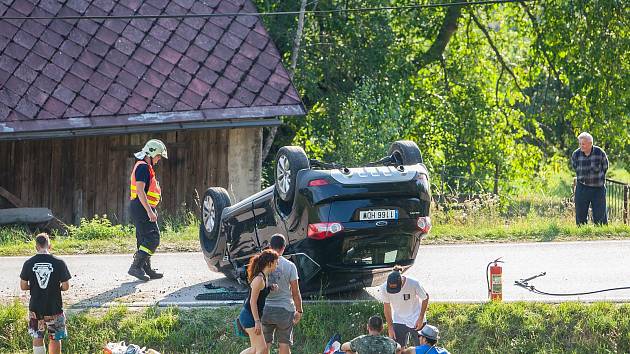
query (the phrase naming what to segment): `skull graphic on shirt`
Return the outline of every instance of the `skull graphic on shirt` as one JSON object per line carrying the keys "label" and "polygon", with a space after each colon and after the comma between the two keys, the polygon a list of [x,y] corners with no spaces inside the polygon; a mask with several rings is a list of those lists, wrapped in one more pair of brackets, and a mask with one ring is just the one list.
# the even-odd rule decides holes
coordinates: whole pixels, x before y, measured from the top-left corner
{"label": "skull graphic on shirt", "polygon": [[40,289],[46,289],[50,278],[51,273],[53,272],[53,268],[51,263],[35,263],[33,267],[33,272],[35,273]]}

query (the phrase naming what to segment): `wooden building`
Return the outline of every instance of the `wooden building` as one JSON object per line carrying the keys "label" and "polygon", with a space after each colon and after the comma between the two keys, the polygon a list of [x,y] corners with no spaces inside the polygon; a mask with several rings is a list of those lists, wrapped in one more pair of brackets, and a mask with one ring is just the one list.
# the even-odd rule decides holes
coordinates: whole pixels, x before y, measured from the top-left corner
{"label": "wooden building", "polygon": [[[164,191],[161,212],[173,213],[186,208],[194,211],[207,186],[225,186],[237,201],[260,189],[262,127],[281,124],[277,116],[302,115],[305,110],[274,45],[258,16],[247,15],[194,18],[78,20],[0,20],[0,186],[31,207],[48,207],[62,221],[75,223],[82,217],[106,214],[117,223],[128,221],[129,177],[134,161],[133,155],[150,138],[161,138],[167,145],[170,159],[159,162],[156,171]],[[7,16],[61,16],[159,14],[181,15],[190,14],[252,13],[257,10],[249,0],[224,0],[207,3],[184,1],[43,2],[32,0],[13,2],[11,6],[0,5],[0,12]],[[0,208],[12,206],[0,196]]]}

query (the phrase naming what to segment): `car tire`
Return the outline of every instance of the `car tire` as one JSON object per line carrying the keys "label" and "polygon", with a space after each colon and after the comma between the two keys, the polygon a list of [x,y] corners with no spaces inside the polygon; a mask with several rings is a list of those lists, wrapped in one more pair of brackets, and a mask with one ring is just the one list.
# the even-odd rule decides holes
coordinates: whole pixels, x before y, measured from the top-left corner
{"label": "car tire", "polygon": [[406,165],[412,165],[424,162],[419,148],[415,142],[408,140],[401,140],[395,142],[391,144],[388,154],[393,157],[397,164]]}
{"label": "car tire", "polygon": [[292,205],[295,194],[296,184],[296,178],[298,171],[309,168],[310,166],[309,160],[302,148],[297,146],[285,146],[280,148],[276,155],[275,182],[275,190],[282,201]]}
{"label": "car tire", "polygon": [[231,199],[226,189],[219,187],[212,187],[207,189],[202,200],[201,213],[201,221],[202,221],[200,229],[204,237],[208,240],[215,241],[219,233],[221,216],[223,210],[231,205]]}

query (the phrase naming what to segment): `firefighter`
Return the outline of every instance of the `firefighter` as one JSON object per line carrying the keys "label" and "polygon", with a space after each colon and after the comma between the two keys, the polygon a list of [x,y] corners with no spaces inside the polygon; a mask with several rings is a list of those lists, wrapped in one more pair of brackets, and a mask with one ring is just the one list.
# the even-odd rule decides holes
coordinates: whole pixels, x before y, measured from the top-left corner
{"label": "firefighter", "polygon": [[155,174],[154,167],[162,158],[168,159],[166,145],[158,139],[151,139],[145,145],[142,150],[134,154],[137,160],[131,173],[130,182],[130,213],[136,230],[137,248],[132,264],[128,271],[129,274],[143,281],[162,278],[163,274],[157,272],[152,268],[150,259],[159,245],[160,237],[157,221],[157,212],[156,208],[161,198],[161,190]]}

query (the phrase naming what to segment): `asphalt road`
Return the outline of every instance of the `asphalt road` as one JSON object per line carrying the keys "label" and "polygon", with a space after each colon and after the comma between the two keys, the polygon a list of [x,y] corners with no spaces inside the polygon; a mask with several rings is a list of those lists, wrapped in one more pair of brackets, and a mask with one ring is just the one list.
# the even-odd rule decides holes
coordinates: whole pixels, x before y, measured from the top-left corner
{"label": "asphalt road", "polygon": [[[630,302],[630,290],[626,290],[579,296],[559,297],[534,294],[513,285],[514,281],[544,272],[548,275],[529,282],[542,291],[557,293],[570,293],[625,286],[630,287],[630,241],[599,241],[595,242],[569,242],[422,246],[415,264],[406,274],[420,280],[434,302],[484,302],[487,298],[485,272],[487,262],[502,256],[505,262],[503,266],[504,301],[611,301]],[[152,258],[154,266],[165,272],[165,278],[144,283],[136,280],[126,274],[132,255],[86,255],[64,256],[73,277],[70,290],[63,295],[65,303],[74,307],[84,307],[107,306],[119,303],[133,306],[162,305],[203,306],[217,304],[193,299],[196,294],[207,292],[203,285],[208,282],[221,286],[237,286],[220,274],[210,272],[207,268],[201,253],[180,253],[158,254]],[[27,293],[19,290],[19,272],[26,257],[0,257],[0,302],[12,301],[15,297],[27,302]],[[378,298],[378,288],[369,288],[365,290],[346,294],[340,298],[349,300]]]}

